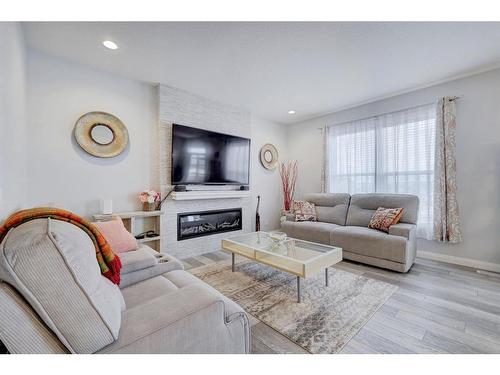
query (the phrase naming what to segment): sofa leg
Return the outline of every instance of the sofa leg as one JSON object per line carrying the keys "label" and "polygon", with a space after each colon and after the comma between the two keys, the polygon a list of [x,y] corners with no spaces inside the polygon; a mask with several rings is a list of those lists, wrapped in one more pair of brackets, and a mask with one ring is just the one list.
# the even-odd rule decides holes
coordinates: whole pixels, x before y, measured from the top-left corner
{"label": "sofa leg", "polygon": [[329,286],[329,277],[328,268],[325,268],[325,285],[328,286]]}
{"label": "sofa leg", "polygon": [[235,253],[231,253],[232,257],[232,272],[235,272]]}

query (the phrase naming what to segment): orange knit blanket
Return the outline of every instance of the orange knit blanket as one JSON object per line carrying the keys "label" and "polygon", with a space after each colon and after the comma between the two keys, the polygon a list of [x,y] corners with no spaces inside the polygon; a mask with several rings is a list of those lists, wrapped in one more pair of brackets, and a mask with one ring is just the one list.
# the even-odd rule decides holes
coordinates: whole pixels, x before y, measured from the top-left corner
{"label": "orange knit blanket", "polygon": [[0,244],[10,229],[18,226],[28,221],[43,218],[50,218],[56,220],[64,221],[75,225],[87,233],[93,242],[95,247],[97,261],[103,275],[117,285],[120,283],[120,275],[121,263],[120,259],[112,250],[103,236],[96,227],[84,219],[70,212],[65,210],[47,207],[41,207],[18,211],[10,216],[0,228]]}

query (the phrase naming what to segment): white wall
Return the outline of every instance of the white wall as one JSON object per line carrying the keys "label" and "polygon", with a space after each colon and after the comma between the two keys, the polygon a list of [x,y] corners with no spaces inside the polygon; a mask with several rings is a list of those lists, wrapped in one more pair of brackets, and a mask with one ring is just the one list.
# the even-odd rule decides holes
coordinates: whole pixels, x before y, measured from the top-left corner
{"label": "white wall", "polygon": [[27,159],[25,110],[26,90],[26,81],[25,50],[23,37],[20,25],[16,23],[0,23],[0,223],[12,212],[25,206],[27,199],[27,186],[26,163]]}
{"label": "white wall", "polygon": [[333,124],[406,108],[435,101],[438,97],[446,95],[459,95],[463,96],[457,103],[457,162],[458,196],[463,226],[464,242],[456,245],[445,245],[432,241],[420,240],[418,248],[420,252],[428,252],[436,258],[500,271],[500,174],[500,69],[485,73],[449,82],[332,114],[290,126],[288,133],[288,157],[299,160],[298,196],[308,192],[320,192],[321,157],[321,131],[317,129],[327,124]]}
{"label": "white wall", "polygon": [[[29,187],[28,195],[32,205],[42,205],[53,202],[78,214],[87,216],[99,211],[99,198],[104,197],[112,198],[115,212],[139,208],[138,193],[152,184],[153,166],[157,166],[154,146],[157,122],[156,88],[151,85],[72,63],[37,52],[28,51],[28,87],[27,96],[29,167],[28,165]],[[110,159],[97,158],[87,154],[76,144],[72,133],[76,120],[84,113],[98,110],[112,113],[123,121],[130,135],[130,146],[120,156]]]}
{"label": "white wall", "polygon": [[280,156],[280,161],[287,160],[286,135],[287,125],[278,124],[255,116],[252,116],[252,170],[251,174],[252,192],[252,228],[255,229],[255,210],[257,202],[257,195],[261,197],[260,211],[261,230],[267,230],[278,229],[280,226],[280,213],[282,205],[281,182],[278,167],[274,170],[270,171],[264,168],[260,163],[260,150],[263,145],[267,143],[274,144],[278,151]]}

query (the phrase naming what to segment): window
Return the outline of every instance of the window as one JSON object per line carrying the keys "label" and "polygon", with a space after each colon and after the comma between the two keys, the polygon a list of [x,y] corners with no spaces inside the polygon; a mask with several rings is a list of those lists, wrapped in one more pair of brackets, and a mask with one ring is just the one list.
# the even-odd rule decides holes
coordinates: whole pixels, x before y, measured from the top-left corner
{"label": "window", "polygon": [[327,181],[330,192],[365,193],[407,193],[419,196],[420,204],[418,236],[432,240],[432,227],[435,126],[435,105],[431,104],[360,120],[328,127]]}

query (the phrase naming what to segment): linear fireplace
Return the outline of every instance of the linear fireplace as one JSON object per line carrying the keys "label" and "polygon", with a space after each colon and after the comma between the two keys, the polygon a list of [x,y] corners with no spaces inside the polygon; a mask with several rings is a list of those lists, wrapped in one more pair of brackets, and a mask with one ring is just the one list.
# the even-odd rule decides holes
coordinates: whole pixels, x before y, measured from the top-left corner
{"label": "linear fireplace", "polygon": [[177,213],[177,240],[179,241],[191,238],[210,235],[223,232],[242,230],[242,208],[235,208],[233,209],[217,210],[183,213]]}

